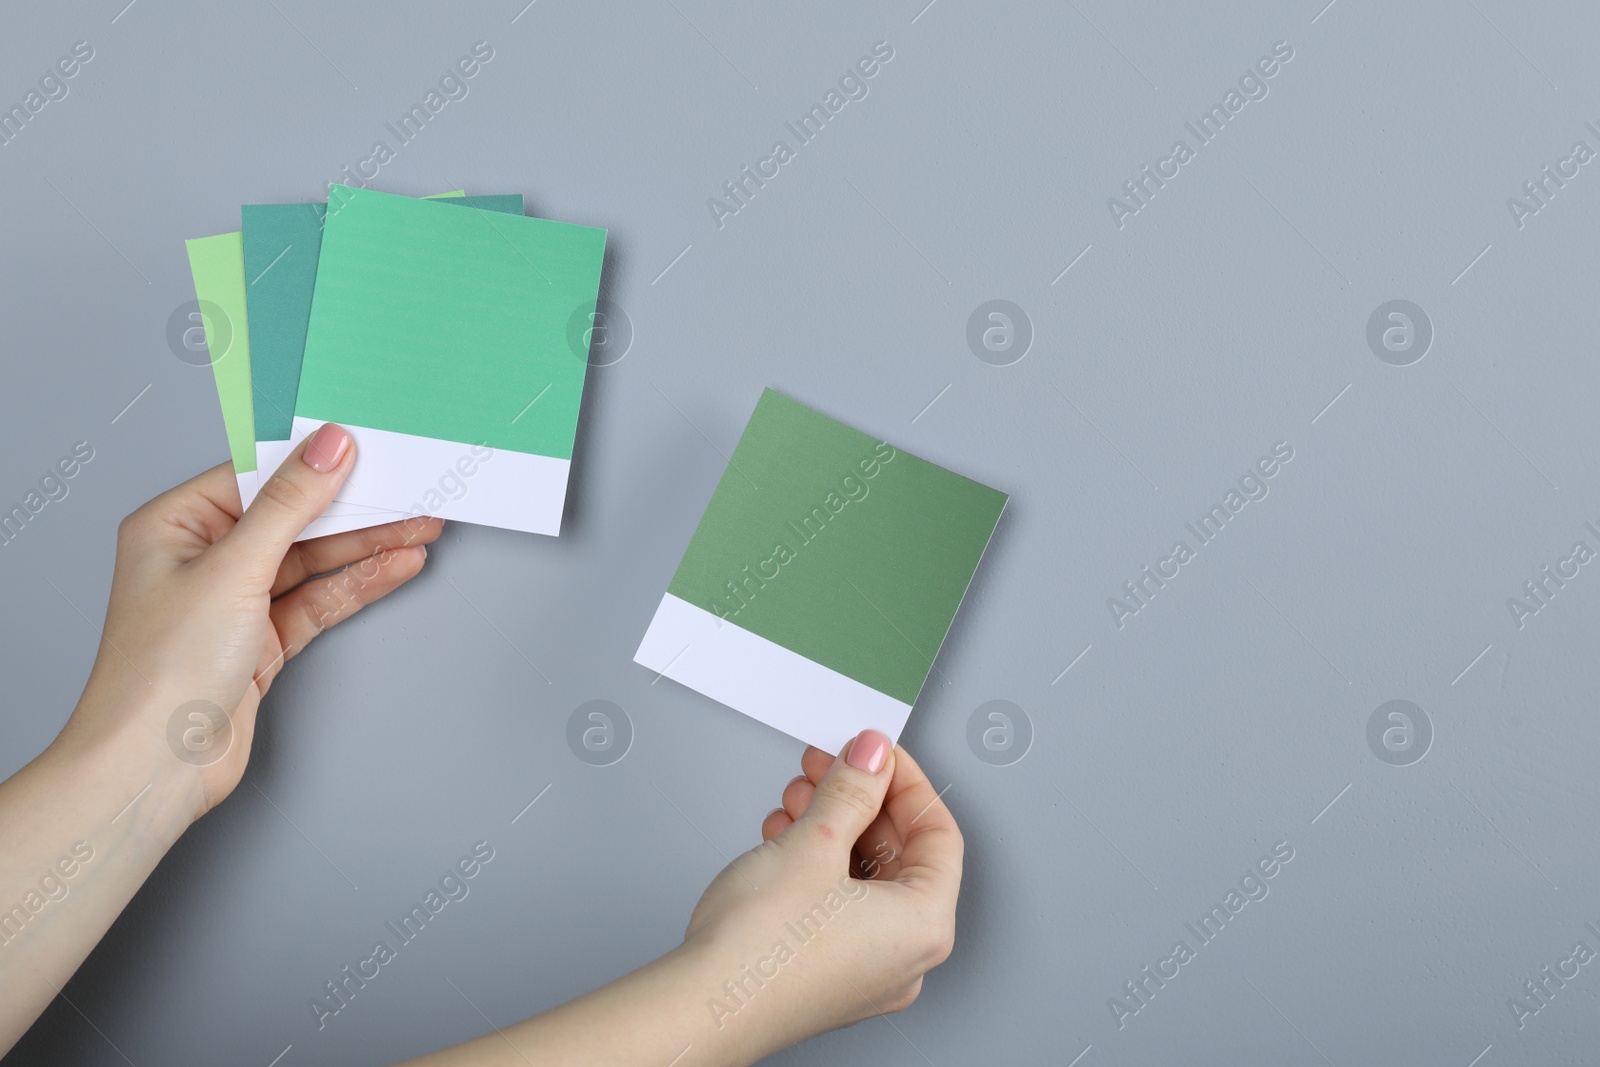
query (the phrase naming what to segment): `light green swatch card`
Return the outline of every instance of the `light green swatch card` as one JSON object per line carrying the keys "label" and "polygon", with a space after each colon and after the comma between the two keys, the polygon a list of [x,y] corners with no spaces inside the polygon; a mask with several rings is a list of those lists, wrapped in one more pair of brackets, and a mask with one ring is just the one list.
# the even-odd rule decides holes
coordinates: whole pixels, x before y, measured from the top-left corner
{"label": "light green swatch card", "polygon": [[835,752],[865,727],[898,737],[1008,500],[1007,495],[878,441],[768,388],[761,396],[634,659],[638,662],[828,752]]}
{"label": "light green swatch card", "polygon": [[588,360],[587,348],[572,342],[572,323],[591,324],[604,254],[604,230],[335,186],[323,236],[292,429],[296,441],[327,421],[340,422],[355,438],[358,460],[341,498],[367,507],[420,513],[551,535],[558,534]]}
{"label": "light green swatch card", "polygon": [[246,503],[254,496],[257,477],[248,325],[247,321],[242,234],[237,232],[185,241],[186,247],[230,451],[242,501]]}

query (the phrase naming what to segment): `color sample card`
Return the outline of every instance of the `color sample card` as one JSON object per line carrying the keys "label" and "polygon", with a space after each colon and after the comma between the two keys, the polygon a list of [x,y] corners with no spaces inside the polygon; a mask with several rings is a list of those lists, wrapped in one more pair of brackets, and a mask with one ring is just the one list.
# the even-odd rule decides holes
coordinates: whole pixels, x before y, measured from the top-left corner
{"label": "color sample card", "polygon": [[761,396],[635,656],[636,662],[828,752],[838,752],[848,739],[869,727],[898,738],[1008,499],[1007,495],[880,442],[768,388]]}
{"label": "color sample card", "polygon": [[[241,209],[250,334],[256,461],[257,471],[274,471],[293,450],[292,421],[305,346],[327,204],[321,203],[246,205]],[[376,509],[347,502],[340,495],[323,515],[326,520],[348,517],[351,521],[319,523],[317,535],[332,532],[335,526],[352,529],[402,518],[404,513]],[[428,198],[455,205],[519,215],[523,212],[522,195],[468,197],[456,191]],[[367,522],[353,521],[361,516],[373,516]]]}
{"label": "color sample card", "polygon": [[[323,203],[244,205],[241,209],[248,305],[251,314],[253,407],[258,441],[288,440],[289,436],[327,204]],[[465,194],[460,190],[436,195],[435,199],[461,199]],[[267,469],[258,459],[258,469]]]}
{"label": "color sample card", "polygon": [[[246,205],[241,208],[248,307],[250,316],[252,381],[255,428],[258,442],[289,441],[327,207],[326,203]],[[454,193],[432,198],[453,204],[520,215],[524,209],[521,195],[469,197]],[[262,459],[258,451],[258,469],[276,467]]]}
{"label": "color sample card", "polygon": [[236,232],[185,241],[187,253],[230,451],[242,501],[247,503],[255,494],[257,483],[251,373],[250,342],[246,311],[246,285],[241,232]]}
{"label": "color sample card", "polygon": [[291,434],[297,441],[331,420],[350,430],[359,453],[342,499],[372,508],[414,512],[555,536],[559,530],[588,358],[585,329],[592,322],[604,252],[605,230],[487,211],[466,211],[436,202],[334,185],[326,220]]}
{"label": "color sample card", "polygon": [[[247,507],[259,489],[260,471],[276,469],[277,462],[266,468],[258,462],[255,419],[255,368],[251,343],[244,233],[236,232],[185,241],[193,281],[242,505]],[[370,509],[357,509],[361,514],[379,516],[360,520],[342,520],[335,514],[341,510],[336,503],[324,517],[314,521],[301,536],[301,540],[401,518],[401,514],[378,513]],[[438,194],[441,198],[463,198],[463,191]]]}
{"label": "color sample card", "polygon": [[[236,232],[186,241],[201,316],[242,506],[248,507],[258,492],[261,472],[277,468],[258,466],[253,413],[253,376],[242,233]],[[400,513],[344,508],[336,502],[320,517],[312,521],[296,540],[304,540],[403,519]]]}

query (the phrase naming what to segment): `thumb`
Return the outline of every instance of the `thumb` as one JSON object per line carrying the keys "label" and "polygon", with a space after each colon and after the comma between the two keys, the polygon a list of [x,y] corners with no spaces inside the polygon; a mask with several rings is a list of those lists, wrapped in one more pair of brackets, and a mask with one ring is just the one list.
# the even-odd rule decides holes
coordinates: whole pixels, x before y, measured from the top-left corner
{"label": "thumb", "polygon": [[894,771],[894,745],[882,732],[868,729],[850,741],[815,788],[815,792],[804,813],[794,826],[846,855],[880,812]]}
{"label": "thumb", "polygon": [[354,462],[354,450],[350,434],[337,424],[325,423],[292,452],[264,484],[235,527],[227,533],[217,546],[256,576],[271,581],[292,543],[330,504]]}

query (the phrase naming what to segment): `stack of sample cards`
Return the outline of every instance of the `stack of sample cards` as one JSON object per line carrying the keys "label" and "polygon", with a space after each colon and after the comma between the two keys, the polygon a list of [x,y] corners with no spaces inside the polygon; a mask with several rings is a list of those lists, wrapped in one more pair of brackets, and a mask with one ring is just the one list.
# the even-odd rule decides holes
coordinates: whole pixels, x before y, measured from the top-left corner
{"label": "stack of sample cards", "polygon": [[263,482],[303,439],[325,422],[338,422],[353,435],[357,460],[335,503],[302,535],[306,539],[422,514],[556,536],[559,531],[588,360],[586,328],[593,320],[606,237],[605,230],[525,217],[521,195],[470,197],[458,192],[420,199],[334,185],[328,203],[244,205],[241,231],[186,242],[241,500],[248,506]]}
{"label": "stack of sample cards", "polygon": [[635,655],[636,662],[832,754],[862,729],[875,728],[895,740],[904,726],[1007,502],[1007,495],[897,449],[769,389],[763,393]]}

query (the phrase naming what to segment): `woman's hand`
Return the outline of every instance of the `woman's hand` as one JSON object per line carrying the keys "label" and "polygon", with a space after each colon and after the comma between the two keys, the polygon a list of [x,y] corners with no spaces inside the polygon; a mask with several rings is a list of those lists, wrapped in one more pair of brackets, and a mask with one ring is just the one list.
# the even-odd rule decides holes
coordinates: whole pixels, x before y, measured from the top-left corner
{"label": "woman's hand", "polygon": [[784,789],[783,807],[766,817],[761,845],[737,858],[714,879],[694,911],[681,947],[600,989],[488,1036],[408,1062],[408,1067],[465,1067],[546,1062],[572,1067],[744,1067],[808,1037],[911,1005],[921,990],[923,975],[951,953],[963,851],[963,839],[950,813],[914,760],[881,734],[868,730],[847,746],[840,760],[812,747],[802,757],[803,774]]}
{"label": "woman's hand", "polygon": [[293,452],[242,516],[234,472],[224,464],[141,506],[121,524],[106,623],[90,679],[63,731],[45,751],[0,786],[0,907],[11,905],[0,934],[0,1055],[4,1055],[67,981],[179,835],[239,783],[248,757],[258,704],[282,665],[324,630],[415,576],[442,524],[424,517],[295,544],[294,539],[330,504],[355,459],[347,432],[329,424]]}
{"label": "woman's hand", "polygon": [[802,757],[802,772],[783,791],[782,806],[765,817],[762,844],[734,860],[711,884],[695,909],[686,934],[686,946],[725,961],[725,981],[708,990],[707,1010],[720,1032],[747,1026],[764,1034],[763,1053],[881,1013],[903,1010],[917,998],[925,973],[945,960],[952,950],[964,844],[953,817],[915,761],[881,734],[868,730],[848,744],[838,759],[812,747]]}
{"label": "woman's hand", "polygon": [[267,481],[243,517],[231,467],[221,465],[159,496],[128,516],[119,527],[115,568],[103,639],[83,698],[62,738],[134,744],[197,778],[191,820],[214,806],[239,783],[249,754],[258,705],[282,666],[324,630],[392,591],[418,573],[443,521],[420,517],[303,542],[293,540],[330,504],[355,460],[350,437],[340,426],[328,423],[304,442]]}

